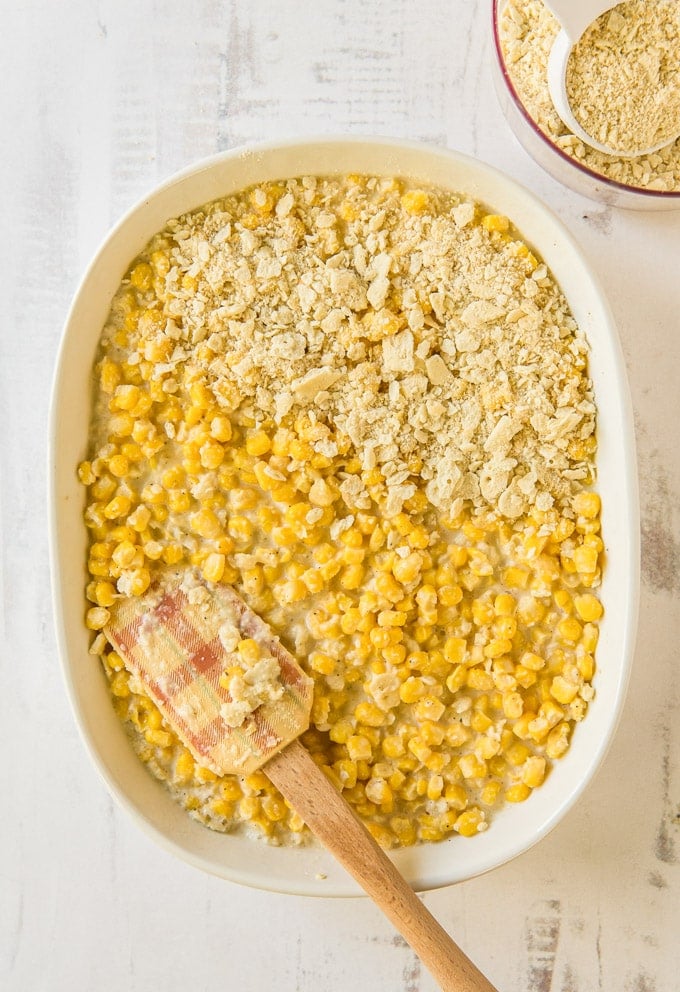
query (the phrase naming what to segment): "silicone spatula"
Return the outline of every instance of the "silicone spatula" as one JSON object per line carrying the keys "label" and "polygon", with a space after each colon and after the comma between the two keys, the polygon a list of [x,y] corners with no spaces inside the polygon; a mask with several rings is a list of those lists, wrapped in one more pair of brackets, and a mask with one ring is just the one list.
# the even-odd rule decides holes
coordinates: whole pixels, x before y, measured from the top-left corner
{"label": "silicone spatula", "polygon": [[[415,951],[445,992],[497,992],[433,917],[297,738],[309,725],[314,684],[268,626],[229,586],[206,584],[192,573],[168,568],[144,597],[121,599],[113,608],[105,633],[131,673],[138,678],[171,727],[199,763],[219,774],[248,774],[260,766],[317,837],[372,898]],[[272,693],[237,725],[231,715],[234,701],[230,693],[228,673],[238,667],[239,655],[234,652],[234,630],[238,637],[256,640],[263,657],[279,663]]]}

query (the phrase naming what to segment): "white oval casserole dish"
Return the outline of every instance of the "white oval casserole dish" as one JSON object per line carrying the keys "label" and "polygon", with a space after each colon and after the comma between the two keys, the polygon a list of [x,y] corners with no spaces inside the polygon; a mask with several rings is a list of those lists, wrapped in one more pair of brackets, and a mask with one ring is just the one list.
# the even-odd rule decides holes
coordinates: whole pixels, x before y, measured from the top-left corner
{"label": "white oval casserole dish", "polygon": [[92,370],[99,337],[114,294],[130,262],[171,217],[258,182],[310,174],[366,173],[401,176],[468,194],[497,212],[507,214],[552,270],[590,344],[590,367],[598,410],[598,488],[602,497],[606,564],[601,592],[605,610],[597,652],[596,693],[585,720],[576,728],[570,750],[528,801],[496,812],[489,830],[470,839],[456,836],[444,842],[393,852],[394,862],[418,891],[467,879],[501,865],[530,848],[559,822],[590,782],[609,745],[622,709],[633,650],[638,604],[639,547],[637,486],[632,415],[624,363],[608,306],[577,245],[553,214],[527,191],[491,167],[454,152],[389,139],[325,138],[242,148],[204,160],[169,179],[130,210],[109,234],[84,276],[65,324],[52,395],[49,456],[51,569],[56,626],[64,678],[83,741],[112,795],[156,842],[197,867],[233,881],[281,892],[335,896],[360,894],[356,883],[319,847],[280,848],[252,839],[213,832],[190,818],[138,760],[113,709],[100,662],[88,654],[90,632],[84,627],[87,535],[82,518],[85,495],[75,469],[86,454],[93,385]]}

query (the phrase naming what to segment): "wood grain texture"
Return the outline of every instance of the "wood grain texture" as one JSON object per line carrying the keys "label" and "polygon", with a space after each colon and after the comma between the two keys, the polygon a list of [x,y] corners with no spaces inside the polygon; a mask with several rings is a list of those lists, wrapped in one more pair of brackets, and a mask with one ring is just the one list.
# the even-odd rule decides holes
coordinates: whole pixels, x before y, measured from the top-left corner
{"label": "wood grain texture", "polygon": [[443,992],[497,992],[429,912],[361,822],[297,739],[267,762],[264,771],[321,842],[356,880],[392,923],[436,980]]}
{"label": "wood grain texture", "polygon": [[502,992],[677,992],[680,985],[680,692],[677,672],[680,509],[679,393],[680,214],[634,214],[591,203],[553,182],[518,147],[500,114],[490,80],[489,4],[463,0],[199,0],[189,5],[163,0],[27,0],[4,6],[0,33],[3,224],[0,252],[3,294],[0,322],[0,715],[4,741],[0,766],[0,988],[5,992],[146,992],[148,988],[296,992],[433,992],[436,984],[368,900],[311,900],[246,890],[203,875],[155,848],[110,801],[82,749],[61,683],[50,614],[46,544],[45,443],[49,391],[61,326],[76,283],[101,238],[126,209],[158,180],[203,155],[249,140],[344,131],[408,136],[451,146],[498,165],[547,201],[581,244],[609,297],[626,355],[637,421],[643,516],[643,597],[636,663],[620,728],[597,780],[551,836],[518,860],[480,879],[426,895],[423,902]]}

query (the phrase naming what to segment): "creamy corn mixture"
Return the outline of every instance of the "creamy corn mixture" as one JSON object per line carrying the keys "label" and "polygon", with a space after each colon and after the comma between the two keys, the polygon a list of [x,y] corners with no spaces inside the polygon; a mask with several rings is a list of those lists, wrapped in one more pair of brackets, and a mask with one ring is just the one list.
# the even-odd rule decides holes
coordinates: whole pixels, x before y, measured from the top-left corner
{"label": "creamy corn mixture", "polygon": [[[230,583],[271,626],[316,683],[312,719],[302,741],[385,848],[483,832],[502,803],[526,801],[566,750],[591,698],[601,604],[596,595],[601,573],[600,502],[594,483],[595,417],[585,341],[548,269],[505,217],[461,196],[399,180],[350,175],[341,178],[310,177],[257,186],[172,221],[133,262],[116,295],[101,340],[89,458],[78,467],[88,493],[85,519],[90,532],[87,626],[93,631],[92,653],[101,657],[116,708],[141,758],[192,815],[216,830],[250,829],[276,843],[304,843],[308,830],[262,773],[220,777],[196,764],[102,634],[117,597],[144,594],[164,564],[197,568],[209,583]],[[260,660],[250,644],[241,659],[244,672]]]}

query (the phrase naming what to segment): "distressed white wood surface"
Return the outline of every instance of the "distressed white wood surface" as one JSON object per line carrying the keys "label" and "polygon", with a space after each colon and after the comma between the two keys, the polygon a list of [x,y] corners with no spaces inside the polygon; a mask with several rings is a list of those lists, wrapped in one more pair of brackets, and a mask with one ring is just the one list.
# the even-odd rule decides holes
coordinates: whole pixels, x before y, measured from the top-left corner
{"label": "distressed white wood surface", "polygon": [[618,735],[594,785],[553,834],[532,851],[488,876],[425,896],[428,906],[503,992],[673,992],[680,988],[680,714],[678,668],[680,569],[680,401],[680,214],[631,214],[595,205],[558,186],[532,163],[514,141],[496,105],[489,73],[489,4],[484,0],[203,0],[182,4],[166,0],[27,0],[3,5],[0,172],[4,221],[0,249],[3,299],[0,311],[0,629],[2,637],[0,711],[0,988],[9,992],[130,992],[226,989],[290,992],[432,992],[435,984],[371,904],[365,901],[308,900],[248,890],[202,875],[154,847],[111,803],[80,745],[60,680],[51,619],[46,553],[45,446],[48,394],[61,324],[79,277],[98,242],[123,211],[156,181],[201,156],[253,139],[347,131],[412,137],[457,148],[501,166],[552,204],[581,243],[608,292],[625,348],[637,418],[644,536],[642,617],[632,685]]}

